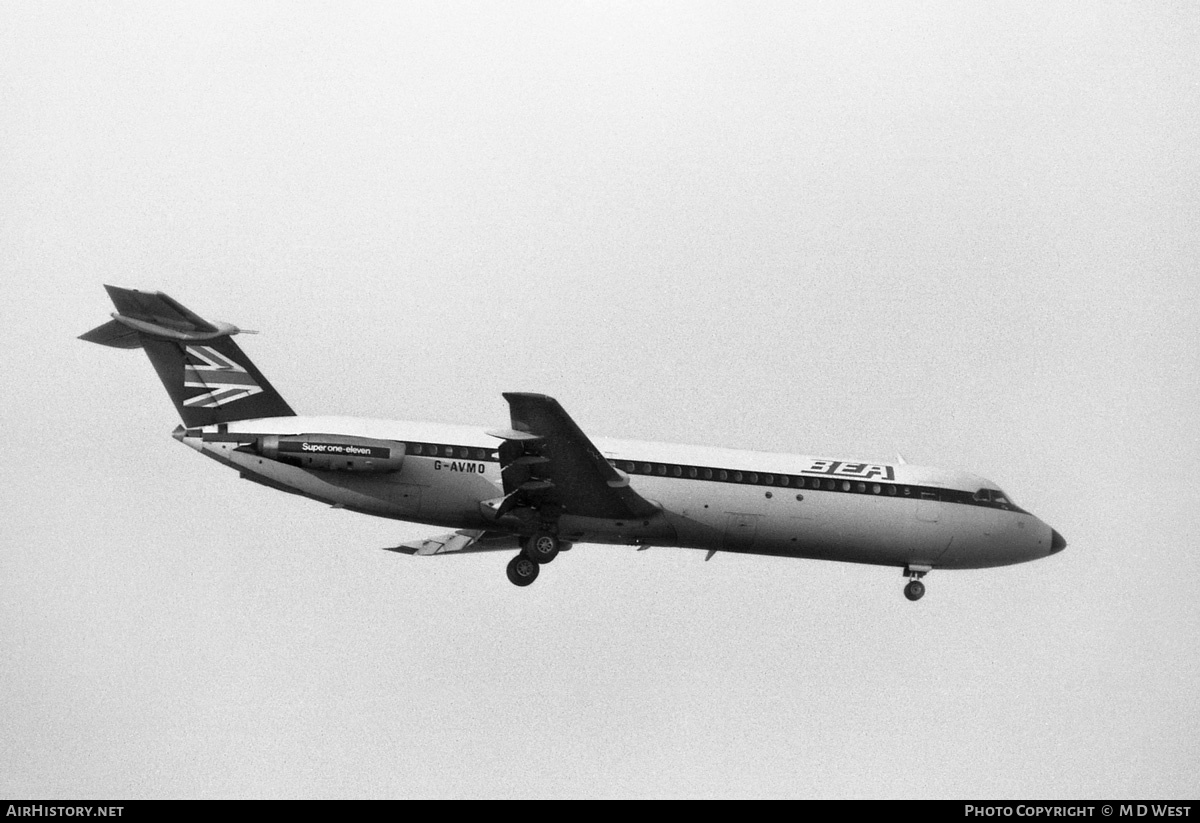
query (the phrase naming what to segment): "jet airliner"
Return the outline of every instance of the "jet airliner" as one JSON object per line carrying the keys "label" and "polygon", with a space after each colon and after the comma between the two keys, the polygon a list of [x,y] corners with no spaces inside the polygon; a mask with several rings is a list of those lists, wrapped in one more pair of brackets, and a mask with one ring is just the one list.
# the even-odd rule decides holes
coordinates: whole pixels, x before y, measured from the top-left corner
{"label": "jet airliner", "polygon": [[206,321],[165,294],[105,286],[116,308],[111,320],[79,337],[109,347],[145,350],[183,420],[173,437],[253,482],[357,512],[453,530],[449,533],[397,546],[389,550],[420,556],[514,550],[506,575],[517,587],[532,584],[543,566],[577,543],[676,547],[721,552],[832,560],[897,567],[908,580],[903,593],[914,602],[925,594],[924,575],[934,569],[978,569],[1030,561],[1061,551],[1067,544],[1058,532],[1019,506],[994,483],[972,474],[893,462],[889,463],[588,437],[554,398],[534,393],[504,393],[510,412],[508,425],[494,428],[297,415],[232,338],[243,330],[227,323]]}

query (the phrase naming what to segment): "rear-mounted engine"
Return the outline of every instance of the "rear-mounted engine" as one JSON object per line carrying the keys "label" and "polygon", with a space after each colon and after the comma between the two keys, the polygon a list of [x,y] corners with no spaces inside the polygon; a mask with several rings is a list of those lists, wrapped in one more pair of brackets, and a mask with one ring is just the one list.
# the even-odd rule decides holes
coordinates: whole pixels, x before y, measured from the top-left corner
{"label": "rear-mounted engine", "polygon": [[262,457],[308,469],[326,471],[364,472],[386,473],[401,470],[406,446],[401,442],[327,434],[302,434],[298,435],[270,435],[259,438],[253,450]]}

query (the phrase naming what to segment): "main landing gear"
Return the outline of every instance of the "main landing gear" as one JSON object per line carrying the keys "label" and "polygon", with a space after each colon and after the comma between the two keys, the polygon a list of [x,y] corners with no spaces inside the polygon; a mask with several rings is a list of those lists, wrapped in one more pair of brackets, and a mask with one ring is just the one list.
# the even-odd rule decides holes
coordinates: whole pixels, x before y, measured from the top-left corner
{"label": "main landing gear", "polygon": [[514,585],[523,587],[532,584],[539,574],[540,566],[551,562],[559,553],[563,545],[556,536],[547,532],[537,532],[524,540],[522,551],[510,561],[506,569],[508,578]]}
{"label": "main landing gear", "polygon": [[549,533],[539,532],[531,536],[524,541],[523,550],[524,554],[539,564],[545,564],[551,562],[558,554],[560,550],[560,543],[557,537]]}
{"label": "main landing gear", "polygon": [[924,596],[926,588],[920,579],[933,568],[932,566],[920,565],[907,565],[904,571],[905,576],[910,580],[904,588],[904,594],[907,599],[914,602],[920,599]]}
{"label": "main landing gear", "polygon": [[513,584],[522,587],[532,584],[538,576],[540,569],[539,564],[522,554],[517,555],[509,562],[506,570],[508,578]]}

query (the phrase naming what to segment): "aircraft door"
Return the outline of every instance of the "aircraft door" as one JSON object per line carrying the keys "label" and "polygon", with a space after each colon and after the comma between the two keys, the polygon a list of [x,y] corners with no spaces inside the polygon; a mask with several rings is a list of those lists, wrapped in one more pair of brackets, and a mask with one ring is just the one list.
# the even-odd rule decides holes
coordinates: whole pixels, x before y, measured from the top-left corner
{"label": "aircraft door", "polygon": [[915,553],[909,557],[909,562],[938,563],[954,541],[956,531],[954,518],[944,509],[944,505],[935,493],[926,492],[917,500],[916,517],[911,523],[912,527],[910,533],[910,549]]}
{"label": "aircraft door", "polygon": [[931,523],[937,523],[941,518],[941,512],[942,504],[935,496],[929,493],[923,493],[921,497],[917,502],[916,516],[918,520]]}

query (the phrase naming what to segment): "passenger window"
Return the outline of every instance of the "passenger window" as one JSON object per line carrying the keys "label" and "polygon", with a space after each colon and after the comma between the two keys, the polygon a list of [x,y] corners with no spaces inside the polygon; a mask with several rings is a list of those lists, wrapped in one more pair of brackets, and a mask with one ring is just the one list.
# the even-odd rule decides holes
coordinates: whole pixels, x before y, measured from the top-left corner
{"label": "passenger window", "polygon": [[698,469],[692,466],[689,470],[689,478],[696,478],[698,475]]}
{"label": "passenger window", "polygon": [[448,457],[453,457],[453,447],[449,446],[445,446],[443,449],[443,454]]}
{"label": "passenger window", "polygon": [[895,496],[897,492],[896,491],[896,486],[889,484],[886,486],[887,494],[891,496]]}
{"label": "passenger window", "polygon": [[642,473],[646,474],[650,474],[652,472],[652,468],[651,464],[647,463],[642,463]]}
{"label": "passenger window", "polygon": [[713,471],[709,468],[704,468],[703,473],[704,479],[711,480],[713,476]]}
{"label": "passenger window", "polygon": [[682,468],[679,466],[673,466],[672,469],[672,474],[676,477],[682,477]]}
{"label": "passenger window", "polygon": [[842,481],[842,490],[847,492],[851,490],[851,485],[850,481]]}
{"label": "passenger window", "polygon": [[724,481],[728,479],[728,474],[726,470],[719,470],[719,480]]}
{"label": "passenger window", "polygon": [[881,484],[872,484],[872,493],[877,495],[881,493]]}
{"label": "passenger window", "polygon": [[763,476],[763,482],[767,485],[772,485],[774,482],[774,475],[768,474]]}
{"label": "passenger window", "polygon": [[656,472],[661,476],[665,476],[667,471],[666,466],[659,463],[656,467]]}
{"label": "passenger window", "polygon": [[415,444],[411,447],[412,449],[412,453],[418,455],[422,454],[422,448],[421,444]]}
{"label": "passenger window", "polygon": [[747,480],[749,483],[756,484],[758,481],[758,475],[752,472],[747,475]]}
{"label": "passenger window", "polygon": [[782,486],[789,486],[790,482],[789,476],[784,475],[779,477],[779,484]]}
{"label": "passenger window", "polygon": [[861,481],[857,483],[857,491],[860,493],[866,493],[866,484]]}
{"label": "passenger window", "polygon": [[743,481],[743,474],[739,471],[735,471],[733,477],[734,481],[739,483]]}

